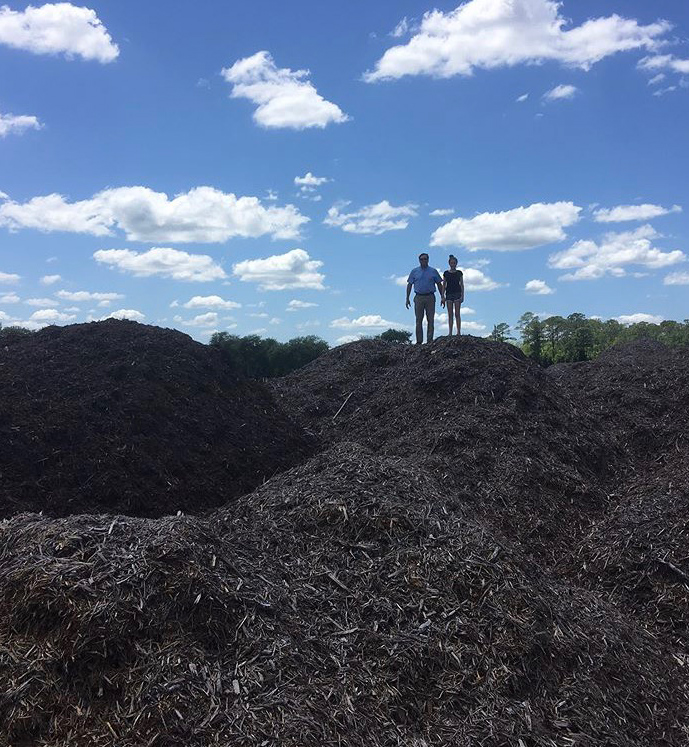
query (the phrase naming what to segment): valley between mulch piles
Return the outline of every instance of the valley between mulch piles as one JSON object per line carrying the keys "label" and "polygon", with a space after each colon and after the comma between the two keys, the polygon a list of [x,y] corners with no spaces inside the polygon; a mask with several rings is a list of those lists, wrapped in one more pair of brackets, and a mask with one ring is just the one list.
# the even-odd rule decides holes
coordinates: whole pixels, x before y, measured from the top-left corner
{"label": "valley between mulch piles", "polygon": [[[661,353],[632,355],[635,371],[624,382],[625,350],[611,351],[606,359],[543,372],[512,347],[466,337],[416,349],[369,340],[338,348],[287,378],[256,388],[305,444],[320,443],[321,454],[294,457],[297,464],[240,497],[228,491],[224,506],[201,517],[138,518],[103,514],[99,485],[82,495],[88,514],[60,518],[20,513],[0,524],[0,745],[247,746],[377,745],[525,747],[687,745],[689,706],[686,641],[687,563],[683,551],[688,484],[680,455],[685,431],[671,414],[687,402],[671,383],[689,372],[686,352],[673,357],[665,379]],[[203,368],[182,377],[164,354],[153,366],[170,365],[170,397],[221,377]],[[149,380],[140,376],[133,403],[141,410]],[[613,405],[622,382],[628,384],[619,418]],[[653,436],[641,450],[635,422]],[[259,439],[245,454],[250,465],[263,447]],[[125,337],[139,334],[137,326],[120,329]],[[635,390],[655,381],[651,396]],[[38,490],[33,509],[47,496]],[[164,379],[150,373],[153,388]],[[196,437],[206,437],[200,420]]]}

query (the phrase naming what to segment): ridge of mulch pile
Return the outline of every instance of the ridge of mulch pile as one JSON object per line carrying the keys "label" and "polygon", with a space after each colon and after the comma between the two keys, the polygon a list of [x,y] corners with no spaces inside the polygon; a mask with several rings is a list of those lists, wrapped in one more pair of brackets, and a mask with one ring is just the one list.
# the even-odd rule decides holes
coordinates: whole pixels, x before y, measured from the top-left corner
{"label": "ridge of mulch pile", "polygon": [[155,520],[100,516],[57,519],[21,514],[0,524],[0,745],[161,747],[222,745],[299,747],[425,745],[562,747],[685,746],[689,708],[685,670],[659,638],[596,594],[556,582],[502,538],[471,517],[463,503],[447,493],[439,477],[420,471],[404,457],[373,453],[358,444],[343,442],[205,518],[169,517]]}
{"label": "ridge of mulch pile", "polygon": [[606,504],[605,482],[613,474],[622,455],[620,449],[578,399],[513,346],[468,336],[437,339],[431,346],[395,345],[374,339],[339,346],[298,371],[270,384],[277,399],[303,427],[316,433],[324,442],[356,441],[377,452],[404,456],[420,468],[443,474],[447,489],[484,512],[484,519],[502,533],[518,538],[539,557],[557,556]]}
{"label": "ridge of mulch pile", "polygon": [[103,512],[145,516],[201,511],[248,491],[274,473],[304,460],[313,450],[312,440],[291,421],[262,384],[235,377],[218,350],[198,343],[180,332],[119,320],[46,328],[29,336],[5,339],[0,351],[0,517],[24,511],[41,511],[50,515]]}

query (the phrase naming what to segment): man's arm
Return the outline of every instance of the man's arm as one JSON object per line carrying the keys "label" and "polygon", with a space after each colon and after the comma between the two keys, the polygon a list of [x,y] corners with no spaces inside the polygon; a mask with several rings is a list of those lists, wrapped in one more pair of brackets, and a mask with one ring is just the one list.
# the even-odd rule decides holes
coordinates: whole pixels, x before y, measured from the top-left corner
{"label": "man's arm", "polygon": [[407,282],[406,293],[406,308],[410,308],[410,295],[412,287],[412,283]]}

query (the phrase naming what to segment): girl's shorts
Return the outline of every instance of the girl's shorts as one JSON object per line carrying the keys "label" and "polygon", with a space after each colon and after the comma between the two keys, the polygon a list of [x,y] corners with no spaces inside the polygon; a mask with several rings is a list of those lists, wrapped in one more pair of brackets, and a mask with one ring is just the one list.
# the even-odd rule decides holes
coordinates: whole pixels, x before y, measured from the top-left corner
{"label": "girl's shorts", "polygon": [[455,292],[451,293],[446,293],[446,300],[447,302],[454,301],[460,301],[461,299],[461,292]]}

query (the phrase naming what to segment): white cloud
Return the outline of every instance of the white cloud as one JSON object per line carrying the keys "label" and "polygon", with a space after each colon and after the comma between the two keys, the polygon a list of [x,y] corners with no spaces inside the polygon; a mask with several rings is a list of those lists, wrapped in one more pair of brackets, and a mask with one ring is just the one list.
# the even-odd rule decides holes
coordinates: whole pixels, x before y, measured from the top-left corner
{"label": "white cloud", "polygon": [[525,93],[516,98],[516,102],[522,103],[523,102],[527,100],[529,96],[529,93]]}
{"label": "white cloud", "polygon": [[157,247],[140,253],[132,250],[122,249],[98,250],[93,255],[96,261],[116,268],[124,272],[130,272],[139,277],[144,277],[158,275],[163,277],[186,281],[204,282],[226,278],[223,268],[207,255],[197,255],[174,249]]}
{"label": "white cloud", "polygon": [[73,314],[70,314],[62,312],[54,308],[48,308],[39,310],[33,313],[30,318],[30,321],[41,323],[50,323],[71,321],[77,317]]}
{"label": "white cloud", "polygon": [[463,316],[466,315],[472,315],[476,314],[476,313],[475,309],[466,306],[462,306],[461,308],[461,312]]}
{"label": "white cloud", "polygon": [[264,327],[260,327],[262,328],[258,328],[251,330],[250,330],[248,334],[253,335],[260,335],[265,334],[268,330]]}
{"label": "white cloud", "polygon": [[639,61],[638,66],[640,69],[648,71],[658,71],[663,69],[682,74],[689,74],[689,59],[680,59],[670,54],[665,55],[658,55],[646,57]]}
{"label": "white cloud", "polygon": [[432,210],[429,214],[431,216],[445,216],[453,214],[455,211],[451,208],[447,208],[445,209],[436,209]]}
{"label": "white cloud", "polygon": [[340,123],[349,120],[348,116],[335,104],[324,99],[308,79],[309,70],[278,69],[268,51],[260,51],[252,56],[238,60],[229,68],[224,68],[221,73],[227,82],[233,84],[231,98],[246,98],[258,105],[253,117],[256,123],[267,128],[290,128],[299,130],[314,127],[323,128],[331,123]]}
{"label": "white cloud", "polygon": [[662,96],[673,91],[677,90],[677,86],[671,85],[654,91],[652,95],[658,97]]}
{"label": "white cloud", "polygon": [[666,76],[664,73],[659,73],[653,77],[648,81],[648,85],[656,85],[660,83],[664,80],[665,80]]}
{"label": "white cloud", "polygon": [[198,327],[216,327],[219,323],[219,316],[217,312],[208,312],[204,314],[197,315],[191,319],[185,320],[178,316],[174,316],[174,321],[185,326]]}
{"label": "white cloud", "polygon": [[683,261],[687,258],[681,250],[665,252],[652,246],[652,240],[660,235],[649,225],[644,225],[633,231],[606,234],[599,244],[591,240],[579,240],[568,249],[550,255],[548,262],[549,266],[556,269],[574,269],[575,272],[562,275],[559,280],[587,280],[598,279],[608,275],[619,277],[626,274],[625,265],[639,265],[652,269],[660,269]]}
{"label": "white cloud", "polygon": [[24,303],[31,306],[42,307],[51,307],[55,305],[55,300],[50,298],[29,298],[24,301]]}
{"label": "white cloud", "polygon": [[596,222],[614,222],[637,221],[648,220],[671,213],[683,212],[681,206],[675,205],[669,208],[665,208],[659,205],[649,204],[641,204],[639,205],[620,205],[609,209],[601,208],[594,211],[593,215]]}
{"label": "white cloud", "polygon": [[416,205],[410,204],[397,207],[392,206],[386,199],[379,203],[370,205],[352,213],[341,213],[340,209],[346,207],[347,203],[342,203],[335,205],[329,209],[324,224],[341,228],[346,232],[362,234],[381,234],[388,231],[407,229],[409,218],[417,215]]}
{"label": "white cloud", "polygon": [[330,179],[323,177],[318,177],[309,172],[308,172],[302,177],[294,177],[294,184],[300,187],[300,191],[305,192],[313,191],[321,185],[330,181]]}
{"label": "white cloud", "polygon": [[468,321],[462,320],[461,326],[463,331],[485,332],[487,328],[486,325],[479,322],[473,321]]}
{"label": "white cloud", "polygon": [[655,315],[644,313],[633,313],[635,314],[623,315],[614,318],[622,324],[634,324],[642,322],[656,324],[660,324],[664,319],[664,317],[660,315]]}
{"label": "white cloud", "polygon": [[269,321],[270,326],[271,325],[278,325],[282,323],[282,319],[281,319],[277,317],[272,317]]}
{"label": "white cloud", "polygon": [[322,326],[320,320],[308,320],[298,324],[297,323],[296,328],[301,331],[318,327]]}
{"label": "white cloud", "polygon": [[111,292],[106,293],[100,292],[79,291],[71,292],[73,291],[59,290],[55,295],[61,299],[74,302],[83,302],[90,301],[102,302],[104,301],[109,302],[124,298],[123,294]]}
{"label": "white cloud", "polygon": [[358,341],[358,340],[362,339],[362,335],[351,334],[353,335],[346,335],[336,338],[336,345],[341,345],[349,343]]}
{"label": "white cloud", "polygon": [[553,101],[573,98],[578,91],[576,86],[568,84],[560,84],[543,94],[543,99],[547,101]]}
{"label": "white cloud", "polygon": [[299,310],[318,306],[318,304],[313,302],[308,302],[294,299],[289,301],[285,310],[288,312],[294,312]]}
{"label": "white cloud", "polygon": [[389,276],[388,275],[387,279],[393,282],[396,286],[406,287],[407,283],[408,275],[397,276],[393,274]]}
{"label": "white cloud", "polygon": [[217,308],[225,310],[229,310],[236,309],[241,307],[241,303],[229,300],[226,300],[216,295],[211,295],[207,296],[193,296],[190,300],[183,304],[184,308]]}
{"label": "white cloud", "polygon": [[410,25],[407,18],[406,19],[406,15],[396,26],[390,34],[391,37],[399,38],[406,35],[410,29]]}
{"label": "white cloud", "polygon": [[281,290],[301,288],[308,288],[318,290],[325,290],[323,283],[325,276],[317,271],[323,265],[322,261],[311,259],[308,253],[302,249],[294,249],[286,253],[253,260],[244,260],[233,265],[233,274],[238,277],[241,281],[257,283],[260,290]]}
{"label": "white cloud", "polygon": [[13,284],[17,283],[21,278],[21,276],[17,274],[0,272],[0,283]]}
{"label": "white cloud", "polygon": [[145,315],[140,311],[132,309],[119,309],[101,318],[101,322],[107,319],[114,319],[127,320],[139,322],[143,322],[145,319]]}
{"label": "white cloud", "polygon": [[256,313],[250,313],[247,315],[251,318],[268,318],[269,314],[265,312],[258,312]]}
{"label": "white cloud", "polygon": [[128,240],[149,242],[166,241],[178,243],[193,242],[213,243],[222,242],[234,237],[255,238],[269,234],[276,239],[290,239],[299,237],[300,226],[309,220],[294,205],[264,207],[257,197],[239,197],[207,186],[197,187],[170,200],[167,195],[141,186],[105,189],[89,199],[69,203],[62,195],[57,194],[35,197],[23,204],[9,200],[0,205],[0,225],[13,230],[32,228],[47,232],[63,231],[103,236],[114,235],[114,227],[122,230]]}
{"label": "white cloud", "polygon": [[364,329],[368,330],[386,328],[401,328],[406,329],[408,325],[386,320],[379,315],[363,315],[355,319],[350,319],[346,317],[339,318],[334,320],[330,323],[330,327],[341,329]]}
{"label": "white cloud", "polygon": [[0,322],[7,322],[11,320],[11,317],[5,312],[1,310],[0,311]]}
{"label": "white cloud", "polygon": [[40,7],[29,6],[23,11],[13,11],[7,6],[0,7],[0,43],[37,54],[64,54],[68,59],[79,56],[86,60],[96,60],[102,63],[111,62],[117,58],[119,50],[93,9],[82,7],[78,7],[66,2],[44,4]]}
{"label": "white cloud", "polygon": [[548,286],[546,282],[538,279],[534,279],[527,282],[524,289],[527,293],[537,295],[547,295],[555,293],[554,289]]}
{"label": "white cloud", "polygon": [[459,75],[471,75],[475,69],[487,69],[524,64],[537,64],[550,60],[586,70],[601,59],[618,52],[636,49],[655,50],[660,37],[671,29],[671,24],[662,20],[643,27],[634,20],[615,15],[588,20],[579,26],[567,29],[568,21],[559,13],[561,3],[550,0],[470,0],[446,13],[436,9],[425,13],[418,31],[407,44],[395,46],[387,50],[371,72],[365,74],[364,79],[369,82],[423,74],[443,78]]}
{"label": "white cloud", "polygon": [[676,272],[668,274],[663,281],[664,285],[689,285],[689,272]]}
{"label": "white cloud", "polygon": [[7,303],[11,304],[15,303],[19,303],[20,297],[14,293],[8,293],[0,296],[0,303]]}
{"label": "white cloud", "polygon": [[489,291],[505,286],[493,280],[481,270],[474,268],[465,268],[463,271],[465,289],[468,291]]}
{"label": "white cloud", "polygon": [[527,207],[520,207],[506,211],[493,213],[489,212],[481,213],[470,219],[457,218],[441,226],[431,235],[431,246],[462,246],[472,251],[487,249],[501,251],[527,249],[562,240],[567,238],[563,228],[578,222],[581,208],[570,202],[557,202],[555,203],[535,203]]}
{"label": "white cloud", "polygon": [[[42,125],[36,117],[32,115],[20,115],[4,114],[0,113],[0,138],[10,134],[20,134],[29,129],[41,130]],[[0,8],[0,13],[3,11]]]}
{"label": "white cloud", "polygon": [[41,277],[39,282],[43,285],[49,286],[61,280],[61,277],[58,273],[53,275],[46,275]]}
{"label": "white cloud", "polygon": [[278,198],[278,194],[275,190],[269,189],[268,190],[264,199],[268,201],[276,201]]}

